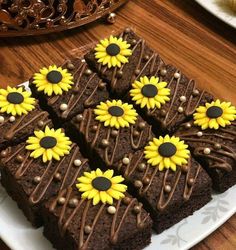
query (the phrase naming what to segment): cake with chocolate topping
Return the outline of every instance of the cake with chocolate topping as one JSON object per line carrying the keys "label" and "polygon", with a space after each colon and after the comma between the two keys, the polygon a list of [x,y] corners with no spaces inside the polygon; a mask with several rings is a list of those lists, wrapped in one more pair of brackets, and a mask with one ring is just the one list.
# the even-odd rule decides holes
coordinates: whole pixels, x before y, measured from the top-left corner
{"label": "cake with chocolate topping", "polygon": [[84,142],[83,148],[87,148],[87,152],[91,158],[97,161],[105,162],[106,166],[111,166],[115,162],[120,159],[128,152],[133,152],[144,147],[148,141],[152,136],[151,126],[146,123],[137,113],[131,104],[125,103],[119,100],[104,101],[94,109],[87,109],[81,114],[72,119],[71,123],[68,126],[67,131],[74,139],[75,136],[80,134],[82,138],[77,138],[78,143]]}
{"label": "cake with chocolate topping", "polygon": [[50,199],[45,206],[43,211],[44,223],[44,234],[52,243],[55,248],[61,250],[65,249],[69,250],[80,249],[128,249],[133,250],[142,249],[150,243],[151,237],[151,230],[152,222],[147,212],[142,208],[142,204],[125,192],[127,186],[121,183],[124,179],[120,176],[113,176],[113,170],[108,170],[103,173],[99,168],[95,171],[85,172],[83,177],[78,178],[78,183],[74,186],[60,191],[58,195]]}
{"label": "cake with chocolate topping", "polygon": [[163,132],[173,132],[178,128],[180,124],[190,119],[198,106],[204,104],[213,100],[213,96],[207,92],[198,88],[195,81],[188,78],[179,70],[175,67],[171,65],[165,65],[156,75],[144,76],[136,79],[132,85],[128,95],[128,100],[134,103],[137,109],[153,127],[157,127],[157,133],[160,127]]}
{"label": "cake with chocolate topping", "polygon": [[28,220],[35,226],[41,226],[42,222],[41,209],[46,200],[56,194],[60,190],[66,188],[74,182],[78,175],[87,169],[88,165],[87,160],[81,154],[78,147],[70,142],[61,129],[56,130],[46,127],[44,131],[35,131],[33,136],[28,138],[28,140],[16,146],[12,146],[2,151],[0,155],[1,159],[1,182],[10,196],[16,201],[18,205],[23,211]]}
{"label": "cake with chocolate topping", "polygon": [[220,192],[223,192],[232,186],[236,184],[236,109],[228,102],[221,102],[217,99],[216,101],[199,107],[194,115],[194,120],[181,125],[180,129],[177,131],[177,135],[186,141],[189,145],[194,155],[208,172],[212,179],[214,189]]}
{"label": "cake with chocolate topping", "polygon": [[141,76],[146,75],[156,75],[163,65],[163,61],[157,53],[146,44],[145,40],[139,37],[130,29],[126,28],[123,32],[116,37],[111,36],[107,39],[101,40],[99,44],[85,56],[86,61],[93,69],[97,71],[102,78],[109,83],[110,91],[120,98],[125,95],[130,88],[135,79]]}
{"label": "cake with chocolate topping", "polygon": [[105,83],[90,69],[84,61],[78,58],[67,60],[60,68],[54,65],[41,69],[39,73],[35,73],[33,77],[30,81],[30,86],[35,97],[38,97],[43,108],[50,112],[55,121],[60,121],[58,122],[69,120],[79,113],[83,112],[85,108],[94,107],[101,101],[108,99],[108,92]]}
{"label": "cake with chocolate topping", "polygon": [[6,89],[0,89],[0,150],[7,147],[21,142],[34,132],[34,130],[39,129],[43,129],[47,125],[51,125],[51,121],[48,116],[48,113],[42,110],[39,106],[37,100],[31,97],[31,93],[25,90],[24,87],[12,88],[8,86]]}
{"label": "cake with chocolate topping", "polygon": [[171,65],[166,65],[157,53],[152,50],[145,42],[142,38],[138,37],[133,31],[128,28],[122,33],[116,37],[111,37],[100,41],[95,48],[88,53],[85,58],[89,65],[96,70],[101,77],[109,83],[109,87],[115,96],[129,101],[135,103],[138,110],[153,127],[158,126],[158,133],[161,126],[162,132],[172,132],[178,127],[180,123],[184,122],[192,116],[197,106],[213,100],[212,95],[203,90],[198,89],[194,80],[189,79],[178,69]]}
{"label": "cake with chocolate topping", "polygon": [[133,193],[137,197],[144,203],[145,207],[151,214],[153,221],[153,227],[156,232],[159,233],[172,226],[202,207],[211,200],[211,180],[208,175],[198,162],[190,155],[185,144],[175,137],[166,137],[155,138],[144,150],[140,150],[134,153],[127,153],[124,158],[117,162],[113,165],[114,169],[121,172],[130,185]]}

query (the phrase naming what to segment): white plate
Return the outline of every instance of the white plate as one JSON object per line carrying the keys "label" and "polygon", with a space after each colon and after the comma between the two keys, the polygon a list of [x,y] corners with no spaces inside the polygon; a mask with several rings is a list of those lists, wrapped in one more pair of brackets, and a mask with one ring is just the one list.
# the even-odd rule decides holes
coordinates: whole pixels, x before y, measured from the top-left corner
{"label": "white plate", "polygon": [[[206,237],[220,226],[234,214],[236,213],[236,185],[223,194],[213,195],[213,199],[205,206],[201,209],[197,211],[192,215],[183,220],[169,229],[158,235],[153,234],[152,239],[152,243],[144,250],[182,250],[190,248]],[[6,193],[2,186],[0,184],[0,238],[13,250],[53,250],[52,245],[42,236],[42,228],[38,229],[34,229],[26,219],[21,211],[16,204]],[[27,82],[23,84],[27,87]]]}
{"label": "white plate", "polygon": [[199,4],[210,12],[217,17],[231,26],[235,28],[236,28],[236,12],[231,11],[230,9],[225,7],[221,4],[221,0],[196,0]]}

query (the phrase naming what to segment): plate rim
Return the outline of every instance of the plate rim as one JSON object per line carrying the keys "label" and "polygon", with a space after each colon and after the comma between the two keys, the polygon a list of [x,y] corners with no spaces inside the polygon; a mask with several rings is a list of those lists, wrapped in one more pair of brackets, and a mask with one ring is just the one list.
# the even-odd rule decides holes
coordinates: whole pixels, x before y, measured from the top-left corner
{"label": "plate rim", "polygon": [[[231,22],[225,18],[224,17],[223,15],[219,14],[215,11],[210,8],[209,4],[210,3],[204,0],[195,0],[196,2],[209,12],[222,21],[232,27],[236,29],[236,22]],[[211,3],[215,5],[215,6],[218,5],[211,0]],[[229,16],[229,17],[235,18],[236,21],[236,14],[235,17],[230,15]]]}

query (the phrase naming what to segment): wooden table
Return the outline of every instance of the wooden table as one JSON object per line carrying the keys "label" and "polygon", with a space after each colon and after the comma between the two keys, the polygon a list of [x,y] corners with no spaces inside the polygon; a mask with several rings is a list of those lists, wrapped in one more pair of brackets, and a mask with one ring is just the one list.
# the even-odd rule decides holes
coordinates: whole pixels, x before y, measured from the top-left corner
{"label": "wooden table", "polygon": [[[200,7],[194,1],[186,0],[133,0],[120,10],[117,21],[115,25],[106,25],[101,21],[85,27],[69,31],[51,35],[27,38],[0,38],[0,86],[15,85],[27,80],[36,71],[43,66],[49,65],[53,63],[60,64],[66,57],[81,51],[80,46],[87,47],[89,43],[127,26],[131,26],[140,34],[157,50],[166,61],[175,65],[182,69],[185,73],[198,81],[199,85],[214,93],[217,97],[231,100],[236,106],[236,35],[236,31],[220,21]],[[193,248],[194,250],[207,249],[236,249],[236,214],[229,220],[223,226],[206,239]],[[7,248],[0,240],[0,250],[6,250]]]}

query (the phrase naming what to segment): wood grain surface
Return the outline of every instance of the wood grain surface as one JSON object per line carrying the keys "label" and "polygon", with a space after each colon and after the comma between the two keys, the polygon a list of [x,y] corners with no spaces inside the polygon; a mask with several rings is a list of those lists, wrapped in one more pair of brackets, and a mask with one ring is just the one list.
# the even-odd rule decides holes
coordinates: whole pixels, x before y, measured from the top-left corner
{"label": "wood grain surface", "polygon": [[[147,40],[149,44],[159,52],[164,60],[177,66],[189,76],[197,80],[200,86],[210,91],[220,98],[229,100],[236,104],[236,31],[210,14],[192,0],[131,0],[126,6],[119,11],[116,24],[114,25],[107,25],[102,21],[80,28],[60,33],[45,36],[20,38],[1,38],[0,43],[0,86],[15,85],[29,79],[31,75],[43,66],[49,65],[53,63],[58,64],[62,63],[65,58],[71,55],[83,51],[80,47],[88,48],[89,44],[114,32],[128,26],[132,27]],[[236,249],[236,214],[233,217],[211,235],[192,249],[197,250],[212,249],[217,250],[225,249],[230,250]],[[0,250],[6,250],[7,248],[0,240]]]}

